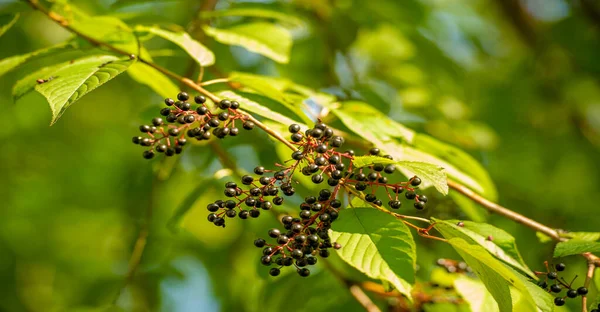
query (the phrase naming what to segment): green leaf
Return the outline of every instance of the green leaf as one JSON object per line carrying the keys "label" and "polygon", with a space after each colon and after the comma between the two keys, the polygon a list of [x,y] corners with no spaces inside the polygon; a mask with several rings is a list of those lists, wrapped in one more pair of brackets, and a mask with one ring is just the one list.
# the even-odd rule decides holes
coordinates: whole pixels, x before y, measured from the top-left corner
{"label": "green leaf", "polygon": [[498,304],[494,300],[493,296],[489,293],[482,282],[463,275],[454,280],[454,288],[469,305],[472,312],[495,312],[499,311]]}
{"label": "green leaf", "polygon": [[18,19],[20,15],[17,13],[13,14],[6,14],[0,15],[0,36],[1,36],[7,31],[15,24]]}
{"label": "green leaf", "polygon": [[216,17],[235,16],[254,17],[277,20],[279,22],[283,24],[287,24],[294,27],[305,27],[306,23],[299,18],[295,16],[277,11],[272,10],[264,8],[249,7],[247,8],[232,8],[224,10],[206,11],[201,11],[201,16],[203,19]]}
{"label": "green leaf", "polygon": [[408,161],[398,161],[376,156],[368,155],[370,156],[355,156],[353,162],[354,165],[358,168],[378,163],[379,164],[394,164],[398,166],[400,171],[406,176],[411,177],[415,175],[421,178],[423,182],[423,188],[432,185],[442,194],[447,195],[448,191],[447,178],[444,169],[436,165],[422,162]]}
{"label": "green leaf", "polygon": [[245,23],[226,29],[219,29],[207,26],[202,27],[206,34],[212,37],[217,41],[224,44],[241,46],[248,50],[262,55],[280,63],[288,63],[292,44],[292,38],[290,33],[284,28],[275,24],[262,22]]}
{"label": "green leaf", "polygon": [[138,82],[146,85],[153,90],[163,98],[172,97],[180,91],[177,85],[176,85],[167,77],[163,74],[157,70],[143,63],[135,63],[126,71],[132,78]]}
{"label": "green leaf", "polygon": [[173,214],[169,219],[167,223],[167,227],[171,232],[175,233],[179,229],[179,225],[181,221],[188,211],[193,207],[197,200],[201,198],[205,194],[207,190],[212,189],[206,184],[216,185],[215,180],[211,179],[212,180],[204,180],[200,181],[194,189],[190,191],[187,195],[175,210]]}
{"label": "green leaf", "polygon": [[563,242],[559,242],[556,246],[554,252],[554,256],[555,258],[579,254],[587,252],[600,252],[600,242],[593,242],[573,239]]}
{"label": "green leaf", "polygon": [[415,135],[413,131],[392,120],[387,116],[371,106],[363,102],[353,101],[342,102],[341,108],[332,111],[347,127],[379,147],[383,142],[390,141],[396,138],[411,143]]}
{"label": "green leaf", "polygon": [[37,81],[40,79],[53,79],[52,73],[61,68],[68,66],[71,62],[63,62],[65,63],[56,64],[51,66],[45,67],[37,71],[30,74],[18,81],[16,83],[13,87],[12,94],[15,102],[23,96],[33,90],[38,83]]}
{"label": "green leaf", "polygon": [[[536,303],[524,282],[519,278],[517,274],[494,258],[482,247],[476,244],[470,244],[461,238],[454,237],[447,240],[467,263],[482,281],[497,303],[501,312],[510,312],[514,311],[523,312],[533,312],[537,311]],[[520,293],[519,297],[511,295],[511,287],[515,287]],[[544,311],[553,311],[543,307],[539,307]],[[446,237],[444,229],[440,231]]]}
{"label": "green leaf", "polygon": [[337,251],[342,259],[371,278],[385,280],[391,283],[396,289],[409,298],[415,273],[416,251],[415,243],[409,229],[402,222],[391,216],[371,208],[341,209],[339,220],[332,225],[331,236],[332,241],[340,243],[343,247]]}
{"label": "green leaf", "polygon": [[[449,178],[463,184],[479,194],[493,201],[497,196],[495,188],[485,169],[472,157],[465,152],[457,148],[439,141],[426,135],[416,133],[391,119],[387,116],[365,103],[356,101],[341,102],[329,108],[343,122],[346,127],[392,156],[398,160],[418,161],[437,165],[444,168]],[[481,220],[485,216],[484,211],[476,206],[470,205],[465,208],[471,217]]]}
{"label": "green leaf", "polygon": [[446,174],[444,168],[437,166],[438,165],[423,162],[409,161],[399,161],[395,163],[399,166],[399,170],[403,172],[407,177],[411,177],[415,175],[421,178],[423,182],[424,187],[429,185],[433,185],[438,191],[444,195],[448,195],[448,190],[447,179]]}
{"label": "green leaf", "polygon": [[74,45],[71,40],[52,46],[31,52],[26,54],[18,55],[6,58],[0,61],[0,77],[12,70],[32,59],[36,57],[48,56],[71,49]]}
{"label": "green leaf", "polygon": [[598,232],[569,232],[565,233],[561,233],[560,236],[563,237],[571,239],[586,241],[595,241],[600,240],[600,233]]}
{"label": "green leaf", "polygon": [[398,162],[397,161],[383,157],[370,155],[366,155],[368,156],[355,156],[352,163],[355,168],[359,168],[375,164],[395,164]]}
{"label": "green leaf", "polygon": [[211,51],[199,42],[191,37],[189,34],[183,31],[170,31],[162,29],[158,27],[137,26],[136,31],[151,33],[164,39],[172,42],[180,47],[190,55],[200,66],[205,67],[215,64],[215,57],[212,51]]}
{"label": "green leaf", "polygon": [[442,142],[428,135],[417,133],[414,138],[412,144],[415,149],[426,152],[447,165],[439,164],[447,170],[449,175],[452,179],[464,184],[479,194],[492,201],[497,201],[497,192],[490,176],[485,168],[475,159],[470,155],[459,148]]}
{"label": "green leaf", "polygon": [[109,55],[96,56],[79,59],[72,62],[65,66],[58,68],[50,73],[53,78],[47,82],[35,86],[35,90],[45,96],[49,103],[52,113],[52,119],[51,124],[54,124],[67,108],[82,97],[96,88],[102,85],[127,69],[135,61],[128,58],[124,59]]}
{"label": "green leaf", "polygon": [[[312,120],[305,115],[302,110],[302,107],[298,105],[300,103],[293,104],[296,102],[296,97],[291,97],[283,91],[289,87],[291,83],[290,80],[245,73],[235,72],[229,76],[230,81],[240,83],[246,88],[250,89],[275,101],[286,107],[288,109],[296,114],[296,116],[300,117],[305,124],[311,124]],[[306,97],[300,97],[303,99]]]}
{"label": "green leaf", "polygon": [[96,16],[94,17],[84,17],[80,20],[76,20],[71,23],[71,27],[80,33],[87,37],[92,38],[97,41],[109,44],[119,49],[138,56],[140,48],[138,40],[130,27],[118,18],[107,16]]}
{"label": "green leaf", "polygon": [[273,111],[258,103],[241,96],[238,94],[231,91],[223,91],[218,93],[218,96],[239,102],[241,109],[254,113],[261,116],[283,124],[290,124],[297,122],[279,113]]}
{"label": "green leaf", "polygon": [[445,220],[433,219],[436,223],[436,228],[440,229],[444,229],[443,235],[447,238],[458,237],[468,242],[477,244],[488,250],[490,254],[520,270],[524,273],[532,277],[536,276],[528,267],[525,263],[517,248],[515,240],[513,236],[503,230],[486,223],[479,223],[468,221],[462,221],[463,227],[457,226],[458,220]]}

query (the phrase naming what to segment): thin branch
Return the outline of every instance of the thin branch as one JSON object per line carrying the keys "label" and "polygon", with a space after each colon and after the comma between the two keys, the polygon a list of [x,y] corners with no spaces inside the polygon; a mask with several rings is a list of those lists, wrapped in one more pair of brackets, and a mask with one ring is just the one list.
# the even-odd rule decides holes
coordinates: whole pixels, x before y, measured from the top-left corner
{"label": "thin branch", "polygon": [[372,301],[361,288],[361,287],[356,284],[353,284],[349,286],[349,290],[350,292],[359,303],[364,307],[367,312],[381,312],[381,311],[378,306],[373,303]]}
{"label": "thin branch", "polygon": [[[586,274],[586,278],[584,283],[584,287],[589,288],[590,284],[595,272],[596,267],[598,266],[597,259],[592,258],[588,258],[588,266],[587,264],[588,269]],[[583,295],[585,296],[582,296],[582,312],[587,312],[587,295]],[[586,254],[591,255],[590,253],[586,253]]]}
{"label": "thin branch", "polygon": [[486,199],[476,193],[465,186],[451,180],[448,180],[447,184],[451,188],[457,191],[477,203],[481,205],[489,211],[505,217],[544,234],[557,241],[564,241],[565,239],[559,235],[558,231],[536,221],[528,218],[522,215],[497,204]]}

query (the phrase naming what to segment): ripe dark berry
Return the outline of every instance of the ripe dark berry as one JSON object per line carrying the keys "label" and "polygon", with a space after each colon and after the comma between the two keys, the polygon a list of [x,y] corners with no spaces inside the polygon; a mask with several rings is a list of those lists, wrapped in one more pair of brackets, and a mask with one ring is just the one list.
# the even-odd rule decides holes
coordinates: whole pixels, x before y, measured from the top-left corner
{"label": "ripe dark berry", "polygon": [[418,210],[423,210],[425,207],[425,203],[423,202],[416,202],[415,204],[414,202],[414,207]]}
{"label": "ripe dark berry", "polygon": [[236,216],[237,214],[238,213],[234,210],[229,210],[227,211],[226,211],[225,215],[228,217],[232,218]]}
{"label": "ripe dark berry", "polygon": [[413,191],[407,191],[409,192],[405,193],[405,197],[410,200],[412,200],[416,198],[416,193]]}
{"label": "ripe dark berry", "polygon": [[558,276],[556,272],[549,272],[547,276],[550,279],[556,279]]}
{"label": "ripe dark berry", "polygon": [[211,127],[215,128],[219,126],[220,122],[219,120],[215,118],[211,118],[208,122],[208,125]]}
{"label": "ripe dark berry", "polygon": [[214,222],[214,221],[218,216],[216,214],[212,213],[210,214],[209,214],[207,218],[209,222]]}
{"label": "ripe dark berry", "polygon": [[318,174],[316,174],[311,177],[311,181],[316,184],[319,184],[323,182],[323,176]]}
{"label": "ripe dark berry", "polygon": [[374,164],[373,166],[373,170],[378,171],[376,172],[380,172],[384,170],[384,166],[381,164]]}
{"label": "ripe dark berry", "polygon": [[265,168],[261,166],[259,166],[254,168],[254,173],[258,175],[260,175],[264,174],[265,170]]}
{"label": "ripe dark berry", "polygon": [[309,136],[316,138],[320,138],[323,134],[323,130],[317,128],[310,130]]}
{"label": "ripe dark berry", "polygon": [[271,256],[267,255],[263,255],[265,256],[261,257],[261,262],[263,265],[267,265],[267,266],[271,264],[272,258],[271,260]]}
{"label": "ripe dark berry", "polygon": [[328,213],[324,213],[320,215],[319,218],[322,221],[328,221],[332,218],[331,217]]}
{"label": "ripe dark berry", "polygon": [[237,136],[239,132],[239,129],[235,127],[232,127],[231,129],[230,127],[230,131],[229,135],[232,136]]}
{"label": "ripe dark berry", "polygon": [[224,191],[224,195],[228,197],[232,197],[236,196],[236,189],[232,188],[226,188]]}
{"label": "ripe dark berry", "polygon": [[206,98],[205,97],[201,95],[198,95],[194,97],[194,99],[195,103],[200,104],[204,104],[206,102]]}
{"label": "ripe dark berry", "polygon": [[314,159],[314,163],[319,166],[323,166],[329,163],[328,162],[325,158],[326,157],[319,156],[321,157],[318,157]]}
{"label": "ripe dark berry", "polygon": [[276,268],[271,268],[269,271],[269,275],[274,276],[274,277],[280,275],[280,269]]}
{"label": "ripe dark berry", "polygon": [[153,158],[155,154],[154,153],[153,151],[149,150],[150,151],[145,151],[143,152],[143,156],[145,159],[149,159]]}
{"label": "ripe dark berry", "polygon": [[363,173],[359,173],[355,175],[356,180],[359,181],[365,181],[367,180],[367,176]]}
{"label": "ripe dark berry", "polygon": [[317,262],[317,258],[315,257],[309,256],[311,257],[307,257],[306,260],[308,265],[315,265]]}
{"label": "ripe dark berry", "polygon": [[281,233],[279,229],[273,228],[268,231],[268,235],[273,238],[276,238],[281,235]]}
{"label": "ripe dark berry", "polygon": [[177,120],[177,116],[176,115],[171,113],[172,114],[170,114],[167,116],[166,117],[167,122],[175,122]]}
{"label": "ripe dark berry", "polygon": [[364,191],[367,187],[367,184],[362,182],[360,182],[355,185],[356,190],[360,191]]}
{"label": "ripe dark berry", "polygon": [[417,177],[414,177],[411,182],[412,187],[413,186],[417,186],[421,184],[421,179]]}
{"label": "ripe dark berry", "polygon": [[600,312],[600,305],[599,303],[598,309],[593,309],[589,312]]}
{"label": "ripe dark berry", "polygon": [[168,116],[171,112],[172,111],[168,108],[164,108],[160,110],[160,114],[163,116]]}
{"label": "ripe dark berry", "polygon": [[278,205],[282,205],[284,201],[284,198],[280,197],[277,197],[273,198],[273,204]]}
{"label": "ripe dark berry", "polygon": [[302,151],[294,151],[291,156],[292,158],[292,159],[296,160],[300,160],[304,158],[304,155]]}
{"label": "ripe dark berry", "polygon": [[331,140],[331,146],[334,147],[338,148],[342,146],[344,142],[344,140],[343,138],[338,136],[333,136]]}
{"label": "ripe dark berry", "polygon": [[271,178],[269,177],[264,176],[260,178],[259,181],[262,185],[267,185],[271,182]]}
{"label": "ripe dark berry", "polygon": [[575,298],[579,295],[578,294],[577,290],[573,289],[571,289],[567,291],[567,297],[571,298]]}
{"label": "ripe dark berry", "polygon": [[238,215],[240,219],[247,219],[249,214],[249,212],[245,210],[241,211],[240,211]]}
{"label": "ripe dark berry", "polygon": [[561,297],[558,297],[554,299],[554,304],[557,306],[563,306],[565,303],[565,299]]}
{"label": "ripe dark berry", "polygon": [[329,254],[329,250],[325,249],[320,249],[319,251],[319,255],[324,258],[325,258],[329,257],[330,253]]}
{"label": "ripe dark berry", "polygon": [[194,115],[187,115],[186,117],[185,115],[184,121],[189,124],[195,122],[195,120],[196,120]]}
{"label": "ripe dark berry", "polygon": [[184,138],[181,138],[176,141],[177,143],[177,145],[182,146],[184,146],[187,142],[188,141]]}
{"label": "ripe dark berry", "polygon": [[293,135],[292,133],[291,140],[294,142],[298,142],[302,141],[303,137],[304,136],[300,133],[294,133]]}
{"label": "ripe dark berry", "polygon": [[156,151],[161,153],[166,152],[167,148],[168,149],[167,145],[163,144],[159,144],[161,145],[156,146]]}
{"label": "ripe dark berry", "polygon": [[172,106],[175,102],[174,100],[170,98],[166,98],[164,101],[164,103],[168,106]]}
{"label": "ripe dark berry", "polygon": [[398,209],[400,208],[402,203],[400,201],[396,200],[391,200],[393,201],[389,201],[389,203],[388,203],[390,207],[390,208],[394,209]]}
{"label": "ripe dark berry", "polygon": [[291,124],[288,128],[289,132],[293,134],[298,132],[302,129],[301,128],[298,124]]}
{"label": "ripe dark berry", "polygon": [[223,218],[219,217],[217,217],[214,221],[213,223],[217,226],[222,226],[223,228],[225,224],[225,220]]}
{"label": "ripe dark berry", "polygon": [[142,142],[143,138],[141,136],[137,136],[132,138],[132,142],[135,144],[140,144]]}
{"label": "ripe dark berry", "polygon": [[252,130],[254,128],[255,124],[251,121],[245,121],[243,124],[243,128],[246,130]]}
{"label": "ripe dark berry", "polygon": [[151,126],[147,125],[141,125],[139,128],[141,132],[146,133],[151,131]]}
{"label": "ripe dark berry", "polygon": [[373,204],[377,206],[382,206],[382,204],[383,204],[381,200],[377,199],[373,201]]}
{"label": "ripe dark berry", "polygon": [[208,108],[204,106],[201,106],[196,109],[196,111],[197,113],[202,116],[207,114],[208,110]]}
{"label": "ripe dark berry", "polygon": [[377,199],[375,195],[373,194],[367,194],[365,197],[365,201],[370,202],[372,202],[376,200]]}
{"label": "ripe dark berry", "polygon": [[261,208],[264,210],[270,210],[272,207],[272,203],[268,201],[265,201],[261,203]]}
{"label": "ripe dark berry", "polygon": [[380,149],[376,148],[372,148],[369,150],[369,154],[371,155],[375,155],[375,156],[380,154]]}
{"label": "ripe dark berry", "polygon": [[555,293],[558,293],[562,291],[562,287],[561,286],[557,284],[554,284],[550,286],[550,290]]}
{"label": "ripe dark berry", "polygon": [[332,164],[336,164],[340,162],[340,157],[336,155],[332,155],[328,160],[329,163]]}
{"label": "ripe dark berry", "polygon": [[546,281],[541,280],[539,281],[538,281],[537,285],[542,288],[545,289],[549,286],[548,285]]}
{"label": "ripe dark berry", "polygon": [[279,244],[284,244],[288,243],[289,239],[289,237],[285,235],[279,235],[277,238],[278,245]]}
{"label": "ripe dark berry", "polygon": [[301,268],[297,269],[298,274],[303,277],[308,277],[310,274],[310,270],[306,268]]}
{"label": "ripe dark berry", "polygon": [[231,101],[224,99],[219,102],[219,108],[224,109],[230,108],[231,106]]}
{"label": "ripe dark berry", "polygon": [[378,174],[376,172],[372,172],[367,175],[367,179],[370,181],[376,181],[378,178]]}
{"label": "ripe dark berry", "polygon": [[226,112],[222,112],[218,114],[218,119],[222,121],[224,121],[228,119],[229,118],[229,114]]}
{"label": "ripe dark berry", "polygon": [[384,172],[390,174],[394,172],[396,168],[395,167],[394,165],[390,164],[386,166],[385,165]]}
{"label": "ripe dark berry", "polygon": [[420,202],[427,203],[428,199],[425,195],[419,195],[418,197],[418,201]]}
{"label": "ripe dark berry", "polygon": [[296,259],[300,259],[301,258],[305,255],[304,254],[302,251],[298,249],[294,249],[291,254],[292,257]]}
{"label": "ripe dark berry", "polygon": [[191,104],[187,102],[185,102],[180,105],[180,109],[184,111],[189,111],[191,108]]}
{"label": "ripe dark berry", "polygon": [[326,199],[328,199],[330,198],[332,194],[330,190],[326,189],[322,189],[319,193],[319,197]]}
{"label": "ripe dark berry", "polygon": [[225,208],[231,209],[235,208],[237,204],[236,203],[235,201],[231,200],[226,200],[224,204]]}
{"label": "ripe dark berry", "polygon": [[177,99],[181,101],[187,101],[189,99],[189,95],[185,92],[181,92],[177,95]]}
{"label": "ripe dark berry", "polygon": [[580,287],[577,289],[577,293],[582,296],[588,294],[588,289],[585,287]]}
{"label": "ripe dark berry", "polygon": [[310,210],[302,210],[300,213],[300,217],[303,219],[309,219],[311,217],[311,213]]}
{"label": "ripe dark berry", "polygon": [[[559,263],[555,265],[556,270],[559,271],[564,271],[566,267],[567,266],[563,263]],[[418,198],[421,199],[421,197]]]}
{"label": "ripe dark berry", "polygon": [[234,109],[238,109],[240,107],[240,103],[236,101],[231,101],[231,107],[229,108],[236,110]]}
{"label": "ripe dark berry", "polygon": [[260,211],[258,210],[250,210],[249,213],[252,218],[256,218],[259,217],[260,213]]}
{"label": "ripe dark berry", "polygon": [[208,204],[207,207],[208,211],[212,212],[216,212],[221,207],[215,203],[210,203],[212,204]]}

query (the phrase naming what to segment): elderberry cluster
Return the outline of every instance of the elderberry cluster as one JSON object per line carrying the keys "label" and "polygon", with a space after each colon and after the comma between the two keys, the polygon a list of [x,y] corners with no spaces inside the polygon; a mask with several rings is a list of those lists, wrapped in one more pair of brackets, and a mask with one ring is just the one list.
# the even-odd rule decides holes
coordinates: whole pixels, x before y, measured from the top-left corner
{"label": "elderberry cluster", "polygon": [[286,171],[277,171],[273,173],[273,177],[263,176],[267,171],[264,167],[260,166],[254,169],[254,173],[260,176],[258,179],[250,175],[246,175],[242,176],[241,183],[248,188],[244,190],[234,182],[227,182],[225,185],[224,195],[230,199],[218,200],[208,205],[207,209],[212,213],[208,215],[208,220],[218,226],[225,227],[225,220],[224,216],[231,218],[238,216],[241,220],[249,217],[256,218],[260,215],[260,210],[270,210],[275,205],[282,205],[284,200],[279,191],[284,195],[291,196],[295,194],[295,190],[291,183]]}
{"label": "elderberry cluster", "polygon": [[278,276],[282,267],[294,265],[299,276],[306,277],[310,275],[310,270],[305,266],[317,264],[316,255],[326,258],[330,255],[329,248],[338,249],[342,247],[339,243],[332,243],[328,233],[332,223],[338,218],[338,210],[341,206],[341,203],[329,189],[322,189],[319,193],[319,197],[310,196],[305,198],[304,202],[300,205],[301,210],[299,219],[288,215],[281,218],[286,233],[276,228],[270,229],[267,235],[276,241],[272,244],[268,244],[265,239],[259,238],[254,241],[255,247],[263,248],[263,255],[259,261],[266,266],[277,266],[271,268],[269,272],[270,276]]}
{"label": "elderberry cluster", "polygon": [[[390,183],[387,176],[397,171],[393,164],[380,164],[376,163],[359,168],[354,168],[355,151],[351,150],[338,151],[344,144],[344,139],[334,134],[333,130],[320,121],[313,127],[302,131],[301,126],[292,123],[288,128],[291,135],[289,143],[297,148],[283,164],[275,164],[276,169],[267,169],[262,166],[254,167],[254,174],[242,176],[241,183],[227,182],[223,193],[226,198],[217,200],[207,205],[209,211],[208,220],[217,226],[225,227],[226,219],[238,217],[242,219],[258,217],[262,210],[270,210],[275,206],[283,204],[285,196],[293,196],[295,192],[293,175],[297,173],[310,177],[312,183],[320,185],[326,180],[329,188],[322,188],[316,196],[306,196],[300,206],[300,210],[297,216],[286,215],[281,219],[284,229],[270,229],[267,235],[275,241],[269,243],[261,238],[255,240],[254,245],[263,249],[261,264],[272,266],[269,272],[271,276],[278,276],[284,266],[294,266],[297,270],[298,274],[305,277],[310,275],[310,270],[305,267],[317,263],[317,256],[328,257],[330,248],[342,248],[339,244],[332,242],[328,234],[331,224],[338,218],[342,203],[338,196],[341,187],[352,187],[358,191],[366,191],[365,201],[380,206],[384,203],[374,195],[378,188],[386,189],[389,199],[388,205],[393,209],[400,208],[399,194],[404,192],[407,199],[416,201],[414,205],[417,209],[423,209],[428,197],[416,194],[416,188],[422,181],[416,176],[404,182]],[[369,151],[370,155],[378,156],[381,152],[376,147]],[[386,154],[385,158],[393,159]]]}
{"label": "elderberry cluster", "polygon": [[584,296],[588,294],[588,289],[583,286],[576,289],[572,287],[574,280],[568,283],[563,279],[565,278],[560,277],[558,272],[562,272],[566,269],[566,265],[563,263],[559,263],[554,266],[554,270],[550,270],[547,262],[545,262],[547,272],[535,272],[536,275],[542,275],[546,277],[542,280],[537,281],[538,286],[548,291],[553,293],[560,294],[563,289],[567,289],[566,296],[559,296],[554,299],[555,306],[563,306],[566,302],[566,298],[575,298],[579,296]]}
{"label": "elderberry cluster", "polygon": [[210,110],[206,104],[206,97],[199,95],[194,97],[194,103],[199,104],[196,108],[188,101],[191,97],[185,92],[180,92],[177,96],[177,101],[170,98],[163,100],[167,107],[161,109],[160,114],[165,118],[157,117],[152,119],[152,124],[141,125],[139,129],[148,137],[136,136],[131,139],[133,143],[150,148],[143,152],[143,157],[147,159],[153,158],[156,152],[171,156],[181,153],[187,142],[186,135],[199,141],[207,140],[214,136],[221,139],[227,136],[238,136],[239,130],[236,126],[236,121],[241,122],[244,129],[251,130],[255,124],[237,110],[240,106],[239,102],[223,99],[218,104],[219,112]]}

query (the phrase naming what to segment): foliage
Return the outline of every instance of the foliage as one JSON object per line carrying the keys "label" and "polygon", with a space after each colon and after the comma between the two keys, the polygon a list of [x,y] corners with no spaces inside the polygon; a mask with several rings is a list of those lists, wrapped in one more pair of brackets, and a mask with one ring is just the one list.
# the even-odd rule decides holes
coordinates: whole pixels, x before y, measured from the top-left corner
{"label": "foliage", "polygon": [[[142,1],[10,1],[0,4],[0,72],[5,126],[0,132],[5,152],[0,157],[0,195],[5,199],[0,220],[0,272],[2,292],[0,310],[14,311],[81,310],[162,310],[287,311],[364,310],[365,299],[356,293],[364,291],[380,310],[467,311],[554,311],[556,301],[541,283],[551,282],[574,291],[584,281],[581,277],[571,285],[551,278],[557,262],[567,262],[566,281],[587,271],[581,254],[600,252],[596,204],[600,199],[597,159],[600,140],[599,36],[598,7],[585,0],[580,5],[554,0],[550,6],[529,1],[501,2],[387,1]],[[385,181],[380,173],[363,191],[350,173],[335,181],[333,197],[342,201],[335,223],[320,219],[320,249],[336,248],[318,261],[309,278],[282,271],[278,277],[269,277],[252,242],[272,228],[281,227],[281,215],[299,216],[298,206],[327,186],[298,174],[315,160],[317,144],[331,144],[338,134],[344,137],[344,146],[358,152],[318,152],[328,157],[341,154],[356,174],[391,166]],[[228,219],[225,229],[206,223],[206,207],[222,196],[225,182],[240,179],[258,165],[290,169],[285,178],[296,193],[257,219]],[[174,101],[165,112],[163,98],[176,97],[181,88],[208,111],[217,107],[230,113],[221,122],[255,129],[226,139],[194,139],[199,135],[164,140],[142,126],[156,148],[168,141],[162,153],[181,154],[145,162],[129,141],[141,123],[153,120],[157,132],[174,128],[157,117],[159,109],[165,118],[193,115],[192,124],[203,114],[188,111]],[[553,228],[575,229],[581,232],[558,231],[555,237],[532,223],[518,221],[538,231],[538,239],[525,227],[486,212],[485,202],[497,202]],[[288,126],[295,123],[308,138],[322,121],[337,135],[289,141]],[[588,304],[598,305],[598,273],[589,284]],[[395,211],[392,203],[405,188],[410,203]],[[566,309],[581,310],[581,300],[567,300]],[[228,186],[224,193],[236,197],[247,191]],[[295,146],[304,148],[296,163],[289,160]],[[223,106],[222,98],[239,103],[240,109]],[[310,222],[325,214],[325,206]],[[546,259],[546,270],[538,271]],[[461,192],[457,185],[474,193]]]}

